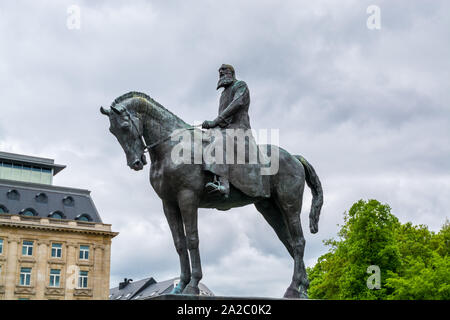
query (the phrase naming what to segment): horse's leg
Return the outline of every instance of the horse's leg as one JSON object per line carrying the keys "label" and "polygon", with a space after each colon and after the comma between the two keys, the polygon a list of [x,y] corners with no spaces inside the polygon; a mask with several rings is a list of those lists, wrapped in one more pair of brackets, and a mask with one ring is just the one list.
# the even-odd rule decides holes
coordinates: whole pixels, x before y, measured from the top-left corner
{"label": "horse's leg", "polygon": [[183,223],[180,211],[177,203],[167,202],[169,201],[163,201],[164,212],[170,228],[176,250],[179,256],[181,272],[180,277],[180,281],[178,285],[173,289],[171,293],[178,294],[182,292],[186,286],[190,282],[191,276],[190,264],[189,257],[186,242],[186,237],[184,231]]}
{"label": "horse's leg", "polygon": [[292,240],[288,229],[285,222],[282,214],[277,206],[270,199],[266,199],[255,203],[256,208],[262,215],[269,224],[274,230],[278,237],[284,245],[293,259],[294,257],[294,251],[292,245]]}
{"label": "horse's leg", "polygon": [[186,233],[187,247],[189,251],[191,261],[192,273],[190,282],[183,291],[183,294],[199,294],[199,289],[198,285],[202,277],[202,270],[199,249],[198,222],[198,205],[199,201],[197,196],[193,190],[184,190],[178,193],[178,202],[181,212]]}
{"label": "horse's leg", "polygon": [[[309,284],[307,277],[306,270],[303,260],[305,245],[305,241],[301,225],[300,215],[302,204],[302,200],[304,185],[304,181],[303,184],[295,183],[290,184],[294,188],[288,188],[289,192],[278,192],[277,198],[277,203],[285,219],[291,238],[294,256],[294,271],[291,284],[286,291],[284,297],[289,298],[307,298],[307,291]],[[289,181],[283,181],[283,183],[289,183]]]}
{"label": "horse's leg", "polygon": [[290,298],[307,298],[307,290],[309,286],[309,282],[307,278],[306,270],[303,259],[305,246],[305,241],[301,225],[300,217],[295,218],[291,218],[288,226],[291,231],[292,236],[293,240],[294,252],[294,273],[291,284],[285,293],[285,297]]}

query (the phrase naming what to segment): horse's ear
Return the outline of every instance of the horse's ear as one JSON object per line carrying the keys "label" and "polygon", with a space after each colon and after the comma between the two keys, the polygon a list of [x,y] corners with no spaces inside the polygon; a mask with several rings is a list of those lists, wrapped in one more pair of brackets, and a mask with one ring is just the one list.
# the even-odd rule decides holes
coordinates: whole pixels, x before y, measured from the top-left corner
{"label": "horse's ear", "polygon": [[120,114],[122,114],[120,113],[124,110],[119,108],[118,107],[112,106],[111,106],[111,111],[112,109],[115,113]]}
{"label": "horse's ear", "polygon": [[110,112],[110,110],[108,110],[104,109],[101,105],[100,110],[100,112],[105,115],[109,116]]}

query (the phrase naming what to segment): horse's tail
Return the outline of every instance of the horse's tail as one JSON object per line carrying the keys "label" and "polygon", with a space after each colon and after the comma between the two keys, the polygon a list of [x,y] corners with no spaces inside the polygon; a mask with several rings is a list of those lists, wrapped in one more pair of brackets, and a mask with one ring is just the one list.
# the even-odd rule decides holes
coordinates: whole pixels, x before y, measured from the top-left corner
{"label": "horse's tail", "polygon": [[309,215],[310,225],[310,230],[313,234],[318,232],[318,226],[319,218],[321,210],[323,203],[323,192],[320,180],[311,164],[304,158],[299,155],[294,155],[302,164],[305,170],[305,176],[307,185],[311,188],[312,196],[311,210]]}

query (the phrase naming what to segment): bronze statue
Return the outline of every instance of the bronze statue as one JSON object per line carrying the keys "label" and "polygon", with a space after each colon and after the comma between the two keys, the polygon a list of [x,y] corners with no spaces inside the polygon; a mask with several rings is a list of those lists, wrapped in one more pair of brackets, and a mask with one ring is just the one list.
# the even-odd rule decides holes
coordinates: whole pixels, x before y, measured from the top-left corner
{"label": "bronze statue", "polygon": [[[249,165],[251,169],[213,171],[203,163],[180,163],[173,160],[173,149],[181,143],[173,139],[174,132],[182,132],[194,137],[188,145],[188,149],[209,148],[207,141],[195,139],[196,135],[202,135],[201,129],[192,127],[144,93],[130,92],[116,98],[109,109],[100,108],[101,113],[108,116],[110,123],[110,131],[117,139],[125,152],[128,166],[134,170],[142,170],[146,162],[145,153],[147,149],[151,159],[150,183],[162,201],[165,215],[169,225],[180,261],[181,270],[180,281],[172,293],[199,294],[198,284],[202,277],[197,224],[197,208],[214,208],[222,210],[253,204],[272,227],[294,260],[294,270],[292,280],[283,297],[292,298],[307,298],[308,281],[303,259],[305,241],[302,230],[300,216],[305,181],[311,189],[313,197],[309,217],[311,233],[317,233],[319,217],[323,201],[323,194],[320,181],[312,166],[302,156],[290,154],[282,148],[272,145],[262,149],[278,152],[279,168],[276,174],[263,176],[256,170],[260,164]],[[222,94],[219,115],[214,121],[204,121],[203,128],[222,127],[250,128],[248,116],[249,97],[247,85],[234,79],[234,70],[231,66],[223,65],[219,71],[221,76],[218,86],[226,88]],[[236,182],[249,181],[245,185],[234,185],[235,174],[248,175],[237,177]],[[233,168],[240,166],[236,164],[223,164]],[[263,191],[266,182],[269,196]],[[249,185],[258,185],[254,189]]]}

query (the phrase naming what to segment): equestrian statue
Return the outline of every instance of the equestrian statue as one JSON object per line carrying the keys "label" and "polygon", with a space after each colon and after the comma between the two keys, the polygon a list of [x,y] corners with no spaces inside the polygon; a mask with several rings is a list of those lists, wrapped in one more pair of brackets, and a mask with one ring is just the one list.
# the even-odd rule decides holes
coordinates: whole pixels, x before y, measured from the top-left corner
{"label": "equestrian statue", "polygon": [[[201,128],[188,124],[147,95],[140,92],[129,92],[115,99],[109,109],[100,108],[100,112],[108,117],[110,122],[109,130],[117,139],[126,155],[127,165],[134,170],[142,170],[147,163],[145,152],[149,153],[151,165],[150,170],[150,183],[162,201],[164,213],[168,222],[179,258],[181,271],[179,284],[172,290],[173,294],[200,294],[198,285],[203,276],[199,248],[198,221],[198,208],[214,208],[222,211],[253,204],[273,229],[294,260],[294,268],[292,280],[284,295],[285,298],[307,298],[308,281],[303,259],[305,244],[300,218],[305,182],[311,188],[312,200],[309,216],[310,233],[317,233],[320,213],[323,203],[323,193],[321,183],[313,167],[301,155],[292,155],[279,146],[266,144],[257,145],[252,135],[249,117],[250,94],[246,82],[236,79],[235,70],[231,65],[224,64],[220,67],[217,89],[223,88],[220,99],[218,116],[213,121],[204,121]],[[181,143],[183,152],[189,151],[188,161],[180,161],[176,156]],[[235,132],[245,132],[242,149],[236,145],[240,135]],[[183,143],[173,137],[182,134],[192,139]],[[276,170],[262,172],[277,161]],[[251,150],[256,150],[257,161],[253,161]],[[239,150],[244,150],[244,154],[239,154]],[[199,161],[198,154],[198,149],[201,156]],[[240,155],[242,161],[236,160]],[[228,157],[231,150],[232,156]]]}

